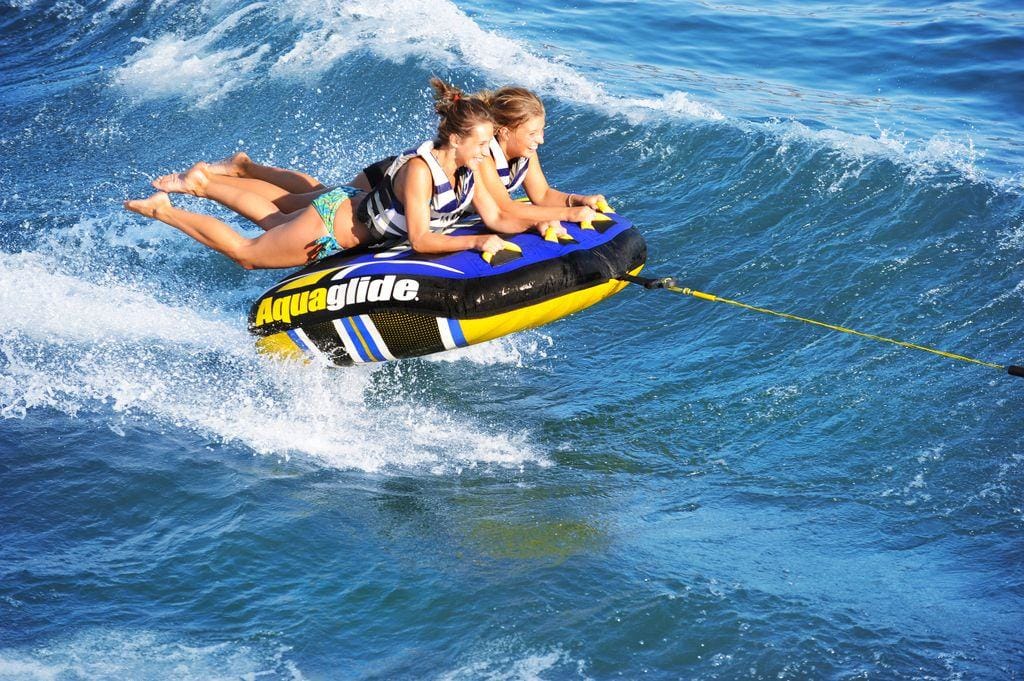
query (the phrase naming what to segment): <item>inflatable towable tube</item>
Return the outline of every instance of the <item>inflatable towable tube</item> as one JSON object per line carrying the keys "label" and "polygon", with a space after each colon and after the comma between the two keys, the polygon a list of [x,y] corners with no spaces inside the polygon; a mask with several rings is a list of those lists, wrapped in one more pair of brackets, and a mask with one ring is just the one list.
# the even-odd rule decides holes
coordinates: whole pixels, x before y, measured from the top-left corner
{"label": "inflatable towable tube", "polygon": [[[478,343],[529,328],[540,326],[588,307],[620,291],[627,284],[613,278],[623,274],[639,272],[646,259],[646,244],[636,228],[622,217],[609,212],[587,230],[574,223],[563,223],[572,239],[559,242],[547,241],[535,232],[503,237],[519,250],[505,249],[487,260],[476,250],[430,256],[413,252],[407,243],[385,245],[358,253],[340,253],[293,273],[263,294],[251,307],[248,325],[262,351],[277,355],[319,358],[341,366],[419,356]],[[475,215],[445,232],[454,236],[486,232]]]}

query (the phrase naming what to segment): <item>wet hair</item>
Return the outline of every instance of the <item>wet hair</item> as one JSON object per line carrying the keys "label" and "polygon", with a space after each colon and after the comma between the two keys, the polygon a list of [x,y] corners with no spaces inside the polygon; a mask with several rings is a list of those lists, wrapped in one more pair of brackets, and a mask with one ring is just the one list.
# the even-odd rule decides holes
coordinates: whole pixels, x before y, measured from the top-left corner
{"label": "wet hair", "polygon": [[532,118],[545,115],[545,110],[543,104],[537,95],[525,88],[516,86],[506,86],[494,91],[482,91],[476,95],[485,102],[490,109],[496,125],[511,130],[517,128]]}
{"label": "wet hair", "polygon": [[435,109],[440,118],[435,146],[442,147],[447,145],[451,135],[468,136],[476,125],[495,122],[490,109],[480,97],[463,93],[460,89],[434,76],[429,82],[435,91]]}

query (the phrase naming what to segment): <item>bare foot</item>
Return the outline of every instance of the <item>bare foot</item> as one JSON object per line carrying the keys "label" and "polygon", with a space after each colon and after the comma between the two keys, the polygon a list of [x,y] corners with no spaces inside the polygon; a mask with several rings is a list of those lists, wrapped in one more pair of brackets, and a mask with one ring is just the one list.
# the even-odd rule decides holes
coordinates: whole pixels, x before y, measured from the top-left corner
{"label": "bare foot", "polygon": [[244,151],[240,151],[231,156],[218,161],[213,162],[206,165],[206,173],[214,175],[222,175],[236,177],[247,177],[249,168],[252,163],[251,159]]}
{"label": "bare foot", "polygon": [[128,210],[150,218],[157,218],[159,213],[171,207],[169,196],[166,192],[161,191],[156,193],[145,199],[128,200],[123,203],[124,207]]}
{"label": "bare foot", "polygon": [[163,192],[190,194],[201,197],[205,195],[205,190],[210,180],[207,172],[208,164],[199,161],[186,172],[165,175],[156,179],[151,183],[153,187]]}

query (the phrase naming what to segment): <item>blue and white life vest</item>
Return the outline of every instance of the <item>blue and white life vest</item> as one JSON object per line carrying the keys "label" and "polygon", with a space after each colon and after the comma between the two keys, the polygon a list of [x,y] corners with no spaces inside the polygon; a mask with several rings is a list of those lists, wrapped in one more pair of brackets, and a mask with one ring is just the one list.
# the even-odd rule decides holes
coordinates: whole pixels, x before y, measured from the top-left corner
{"label": "blue and white life vest", "polygon": [[500,179],[510,194],[519,188],[524,182],[530,161],[529,157],[518,157],[509,162],[497,140],[493,137],[490,143],[490,151]]}
{"label": "blue and white life vest", "polygon": [[361,205],[358,216],[378,239],[406,238],[408,234],[405,208],[395,191],[395,178],[400,169],[412,158],[419,157],[427,163],[432,177],[433,191],[430,203],[429,228],[433,231],[440,231],[456,222],[467,212],[473,197],[474,177],[472,170],[466,167],[459,167],[456,172],[456,187],[452,185],[436,158],[431,153],[433,142],[428,140],[415,149],[408,150],[397,156],[386,171],[383,180],[370,193]]}

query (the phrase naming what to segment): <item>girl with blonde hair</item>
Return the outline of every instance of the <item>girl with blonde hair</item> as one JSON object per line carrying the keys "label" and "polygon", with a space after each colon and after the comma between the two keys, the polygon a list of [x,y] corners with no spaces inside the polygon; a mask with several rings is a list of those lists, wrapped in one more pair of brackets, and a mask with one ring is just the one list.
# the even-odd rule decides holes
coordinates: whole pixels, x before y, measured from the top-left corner
{"label": "girl with blonde hair", "polygon": [[[539,146],[544,143],[545,109],[539,97],[523,87],[507,86],[492,92],[484,91],[477,94],[489,107],[495,123],[495,136],[489,145],[490,155],[484,159],[477,170],[482,183],[501,209],[514,217],[534,221],[543,234],[547,226],[562,220],[574,222],[594,220],[596,210],[610,210],[602,194],[585,195],[563,192],[550,186],[544,174],[537,154]],[[510,194],[520,188],[524,189],[530,200],[530,204],[513,201]]]}

